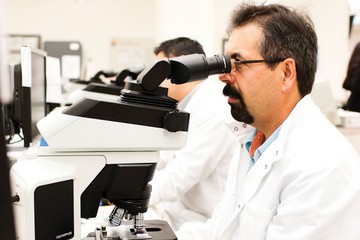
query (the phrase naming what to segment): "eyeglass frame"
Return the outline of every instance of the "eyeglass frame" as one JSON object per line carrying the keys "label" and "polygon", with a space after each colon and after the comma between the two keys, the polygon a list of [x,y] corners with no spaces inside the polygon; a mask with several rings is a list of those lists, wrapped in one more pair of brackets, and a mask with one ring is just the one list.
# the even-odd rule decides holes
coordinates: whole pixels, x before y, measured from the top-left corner
{"label": "eyeglass frame", "polygon": [[278,58],[280,59],[272,60],[267,60],[263,59],[259,60],[235,60],[234,62],[235,68],[236,69],[231,72],[233,72],[238,70],[238,68],[237,66],[241,65],[239,64],[243,64],[260,63],[262,62],[267,63],[277,63],[282,62],[287,58]]}

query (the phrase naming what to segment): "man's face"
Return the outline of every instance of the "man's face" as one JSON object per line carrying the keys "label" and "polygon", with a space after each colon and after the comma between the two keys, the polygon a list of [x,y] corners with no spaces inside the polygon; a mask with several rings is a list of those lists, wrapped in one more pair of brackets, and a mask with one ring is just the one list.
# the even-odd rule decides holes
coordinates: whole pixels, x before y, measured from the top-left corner
{"label": "man's face", "polygon": [[226,84],[223,91],[224,95],[229,97],[227,102],[230,104],[232,116],[238,121],[249,124],[260,123],[267,120],[271,113],[271,107],[275,100],[278,88],[274,88],[276,73],[269,68],[265,63],[240,64],[235,68],[234,61],[247,60],[260,60],[264,59],[259,52],[260,42],[263,36],[261,28],[254,24],[247,24],[247,25],[234,29],[230,36],[226,52],[230,55],[233,66],[232,72],[228,74],[222,74],[218,77]]}

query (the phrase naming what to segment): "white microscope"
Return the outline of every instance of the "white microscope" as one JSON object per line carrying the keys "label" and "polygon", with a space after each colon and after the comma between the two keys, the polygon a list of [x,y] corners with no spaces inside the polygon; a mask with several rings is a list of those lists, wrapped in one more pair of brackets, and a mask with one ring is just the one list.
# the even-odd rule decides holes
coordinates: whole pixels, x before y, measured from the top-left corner
{"label": "white microscope", "polygon": [[[177,101],[167,96],[167,89],[159,87],[160,83],[168,77],[175,85],[198,79],[205,78],[211,74],[228,73],[232,69],[228,55],[218,55],[208,58],[198,53],[159,61],[148,67],[139,75],[136,81],[126,83],[119,100],[84,98],[62,111],[54,111],[37,123],[39,131],[48,144],[48,147],[40,147],[33,158],[16,162],[10,172],[13,196],[19,200],[13,203],[17,236],[21,240],[110,239],[176,239],[175,235],[165,221],[144,221],[143,215],[147,210],[152,187],[147,183],[152,179],[161,150],[179,149],[185,145],[190,114],[177,110]],[[115,206],[108,220],[110,225],[119,227],[116,235],[108,233],[107,226],[100,226],[91,234],[85,237],[81,237],[81,218],[92,218],[96,216],[101,198],[107,199]],[[119,226],[123,219],[133,219],[133,225]]]}

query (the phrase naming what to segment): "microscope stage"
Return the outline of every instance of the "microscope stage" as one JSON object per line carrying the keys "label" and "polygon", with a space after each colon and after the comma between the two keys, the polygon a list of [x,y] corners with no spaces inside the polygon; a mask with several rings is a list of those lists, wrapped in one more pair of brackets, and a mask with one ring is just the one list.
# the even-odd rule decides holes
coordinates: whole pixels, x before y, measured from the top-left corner
{"label": "microscope stage", "polygon": [[102,238],[98,235],[102,235],[98,232],[101,230],[95,232],[91,232],[88,236],[81,240],[98,240],[102,239],[111,240],[136,240],[141,239],[164,240],[174,240],[178,239],[166,221],[160,220],[145,220],[146,230],[148,234],[144,235],[137,235],[133,234],[134,230],[132,227],[132,221],[123,222],[123,225],[116,227],[106,227],[107,238]]}

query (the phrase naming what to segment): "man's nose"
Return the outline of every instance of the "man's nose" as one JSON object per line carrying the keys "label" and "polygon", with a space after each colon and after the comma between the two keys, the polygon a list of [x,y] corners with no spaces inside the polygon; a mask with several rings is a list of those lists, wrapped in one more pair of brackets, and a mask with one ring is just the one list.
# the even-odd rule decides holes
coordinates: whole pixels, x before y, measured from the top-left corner
{"label": "man's nose", "polygon": [[220,74],[219,75],[219,80],[225,83],[231,83],[231,78],[229,73],[222,73]]}

